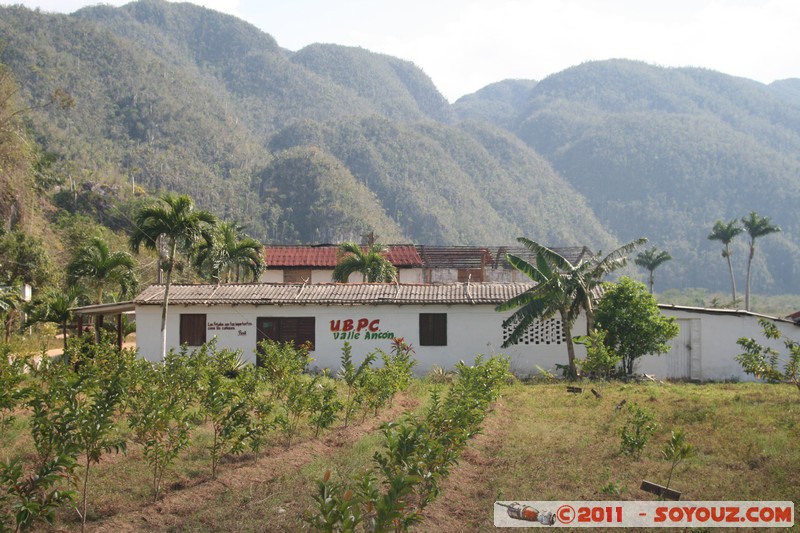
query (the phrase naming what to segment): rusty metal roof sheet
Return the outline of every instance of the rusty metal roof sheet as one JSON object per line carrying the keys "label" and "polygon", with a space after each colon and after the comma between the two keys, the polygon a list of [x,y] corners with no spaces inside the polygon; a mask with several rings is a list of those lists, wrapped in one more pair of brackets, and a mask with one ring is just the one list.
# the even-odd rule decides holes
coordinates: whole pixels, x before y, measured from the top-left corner
{"label": "rusty metal roof sheet", "polygon": [[[322,245],[270,245],[264,247],[264,255],[266,263],[269,268],[308,267],[334,268],[338,263],[337,253],[339,245],[324,244]],[[387,259],[398,268],[420,267],[423,263],[414,245],[388,245]]]}
{"label": "rusty metal roof sheet", "polygon": [[[289,284],[261,283],[257,284],[186,285],[171,285],[169,299],[171,305],[231,305],[240,304],[265,305],[274,304],[281,305],[290,304],[313,305],[343,304],[347,305],[368,304],[499,304],[532,287],[531,283],[472,283],[416,284],[365,283],[340,284],[336,283],[316,284]],[[143,291],[133,302],[137,305],[161,305],[164,293],[164,285],[152,285]]]}
{"label": "rusty metal roof sheet", "polygon": [[427,268],[462,268],[473,269],[491,267],[494,261],[493,256],[489,249],[485,247],[473,246],[439,246],[417,245],[417,250]]}
{"label": "rusty metal roof sheet", "polygon": [[[519,246],[514,246],[510,247],[499,247],[495,255],[496,259],[494,267],[499,268],[512,269],[513,267],[507,262],[506,255],[510,253],[519,257],[531,263],[535,263],[535,254],[525,247]],[[590,258],[594,254],[585,246],[567,247],[549,248],[569,261],[572,265],[576,265],[582,260]]]}

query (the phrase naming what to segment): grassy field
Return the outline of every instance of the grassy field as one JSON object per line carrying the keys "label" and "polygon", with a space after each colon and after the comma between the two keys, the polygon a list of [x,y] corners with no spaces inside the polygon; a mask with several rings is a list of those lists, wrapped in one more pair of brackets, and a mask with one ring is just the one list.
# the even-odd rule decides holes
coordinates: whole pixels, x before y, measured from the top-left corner
{"label": "grassy field", "polygon": [[[660,454],[672,431],[682,429],[698,452],[676,468],[670,487],[682,492],[682,500],[790,500],[800,504],[800,395],[792,386],[756,384],[582,383],[583,394],[567,393],[565,384],[516,384],[506,387],[485,421],[482,433],[473,439],[445,482],[442,494],[425,512],[425,520],[416,530],[454,532],[491,530],[494,500],[652,500],[656,498],[638,489],[643,479],[664,485],[669,474],[669,464]],[[106,455],[94,472],[90,495],[90,531],[296,531],[307,527],[303,519],[312,508],[315,483],[327,469],[346,480],[370,465],[372,453],[381,445],[379,423],[425,407],[432,385],[426,381],[416,381],[408,392],[396,398],[393,407],[346,428],[337,427],[315,440],[308,430],[288,451],[278,439],[259,458],[247,453],[222,463],[218,479],[212,481],[206,445],[209,434],[201,432],[166,477],[166,493],[156,504],[149,500],[148,471],[137,445],[130,445],[127,455]],[[636,405],[653,414],[658,428],[638,459],[620,453],[620,428],[627,422],[629,405]],[[1,458],[32,452],[22,419],[6,434]],[[73,511],[65,510],[59,514],[58,528],[79,530],[79,522]],[[595,388],[603,396],[598,400],[588,389]],[[625,407],[616,408],[625,399]]]}

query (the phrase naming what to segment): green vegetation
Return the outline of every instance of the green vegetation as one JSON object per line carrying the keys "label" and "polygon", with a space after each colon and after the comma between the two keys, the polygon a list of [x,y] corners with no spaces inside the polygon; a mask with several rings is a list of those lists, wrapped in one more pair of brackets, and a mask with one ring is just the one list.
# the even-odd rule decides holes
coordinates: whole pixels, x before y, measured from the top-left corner
{"label": "green vegetation", "polygon": [[[491,501],[535,493],[548,500],[581,499],[639,499],[651,497],[638,489],[643,478],[664,480],[687,500],[764,499],[797,501],[800,490],[796,476],[786,475],[798,468],[796,388],[788,384],[668,384],[605,382],[602,396],[566,394],[563,384],[506,384],[507,361],[478,358],[473,366],[460,365],[448,384],[402,379],[409,387],[398,391],[394,409],[384,404],[378,415],[344,428],[342,419],[321,430],[310,410],[301,416],[288,450],[285,435],[274,421],[288,405],[278,398],[260,367],[239,368],[235,354],[213,350],[171,353],[164,362],[152,364],[87,341],[70,348],[78,369],[57,362],[23,373],[21,366],[8,386],[26,405],[2,437],[7,456],[0,468],[2,509],[0,521],[6,529],[50,522],[58,529],[78,529],[82,522],[73,507],[87,496],[86,529],[147,521],[149,528],[165,529],[178,522],[186,530],[223,528],[244,531],[260,525],[267,531],[298,530],[308,521],[324,529],[342,527],[348,517],[359,518],[357,528],[369,530],[386,523],[392,528],[412,523],[445,532],[485,530],[492,522]],[[215,414],[203,421],[208,387],[235,393],[226,405],[232,409],[245,398],[274,404],[268,415],[253,403],[246,410],[249,424],[226,422],[249,431],[239,457],[221,454],[214,483],[208,465],[214,452]],[[302,374],[301,383],[318,382],[342,400],[347,386],[340,380]],[[75,461],[87,448],[95,458],[125,441],[127,452],[108,460]],[[546,476],[533,475],[511,464],[547,464]],[[154,476],[161,476],[158,504],[154,504]],[[255,437],[270,453],[260,454],[251,445]],[[100,421],[101,432],[90,431],[89,420]],[[239,432],[219,433],[238,440]],[[122,383],[123,397],[114,398]],[[743,474],[753,483],[740,483]],[[162,465],[156,473],[155,455]],[[300,349],[293,358],[304,359]],[[285,354],[295,349],[282,345]]]}
{"label": "green vegetation", "polygon": [[730,244],[735,237],[744,231],[742,227],[738,225],[738,220],[735,219],[725,223],[719,220],[715,222],[711,232],[707,238],[710,240],[715,240],[720,241],[723,245],[722,257],[726,259],[731,282],[732,292],[732,298],[731,303],[735,306],[737,302],[735,277],[732,264]]}
{"label": "green vegetation", "polygon": [[[239,20],[196,6],[150,0],[120,7],[96,6],[63,17],[12,6],[0,8],[0,39],[6,44],[0,90],[4,178],[0,212],[7,221],[6,234],[23,229],[32,242],[56,242],[44,255],[56,269],[26,269],[44,282],[59,282],[66,236],[50,234],[59,213],[39,209],[38,199],[50,200],[60,211],[84,216],[115,231],[132,231],[133,215],[148,192],[190,194],[199,207],[243,226],[259,242],[342,242],[374,229],[387,241],[444,244],[510,244],[517,235],[528,234],[553,246],[584,245],[604,251],[641,234],[669,249],[674,260],[660,267],[659,279],[664,288],[704,287],[720,291],[724,277],[703,229],[736,213],[770,212],[785,231],[766,241],[749,269],[753,291],[775,295],[792,289],[800,256],[797,205],[800,106],[787,84],[773,87],[699,69],[668,69],[622,60],[584,63],[539,81],[509,80],[492,85],[449,106],[428,77],[411,63],[357,48],[317,43],[295,53],[280,48],[272,37]],[[735,255],[745,252],[745,243],[734,243],[728,251]],[[119,247],[108,234],[102,235],[113,251]],[[4,271],[15,263],[0,259]]]}
{"label": "green vegetation", "polygon": [[159,253],[159,268],[166,274],[164,297],[162,305],[161,332],[161,353],[162,359],[166,357],[167,317],[169,294],[173,274],[178,264],[178,253],[193,254],[196,246],[202,238],[207,242],[213,239],[211,229],[218,221],[211,213],[201,210],[195,211],[193,202],[188,196],[168,194],[161,197],[161,203],[142,208],[135,216],[135,230],[130,237],[131,250],[138,253],[141,246]]}
{"label": "green vegetation", "polygon": [[675,318],[662,315],[655,300],[642,283],[623,277],[619,282],[608,286],[605,293],[598,303],[596,314],[596,327],[604,332],[604,344],[622,359],[623,370],[628,375],[632,374],[635,361],[644,355],[666,353],[670,348],[668,342],[679,334],[679,327]]}
{"label": "green vegetation", "polygon": [[746,279],[745,309],[750,310],[751,271],[753,259],[755,255],[755,243],[758,238],[781,231],[779,227],[771,223],[769,217],[760,217],[755,211],[751,211],[748,216],[741,218],[744,229],[750,237]]}
{"label": "green vegetation", "polygon": [[639,459],[647,443],[658,428],[653,414],[647,411],[636,404],[627,404],[628,416],[624,425],[620,428],[621,446],[621,453]]}
{"label": "green vegetation", "polygon": [[587,335],[593,331],[595,318],[593,290],[601,284],[604,276],[624,266],[627,261],[627,255],[647,239],[639,239],[622,246],[601,258],[593,256],[583,259],[575,266],[557,252],[521,236],[518,240],[536,255],[535,265],[513,254],[507,256],[510,264],[536,283],[533,287],[497,306],[496,311],[517,310],[503,322],[503,328],[513,324],[514,329],[502,346],[506,347],[516,343],[535,319],[547,319],[558,313],[561,319],[568,355],[568,375],[572,377],[578,376],[571,328],[581,312],[585,313],[587,324]]}
{"label": "green vegetation", "polygon": [[[737,342],[745,351],[736,357],[745,372],[760,378],[776,382],[785,381],[792,383],[800,390],[800,343],[783,335],[774,323],[763,318],[759,320],[765,339],[782,340],[788,354],[783,356],[773,348],[763,346],[751,338],[742,337]],[[779,367],[783,363],[783,370]]]}
{"label": "green vegetation", "polygon": [[386,258],[389,249],[378,243],[373,243],[365,250],[356,242],[346,242],[340,244],[337,251],[338,263],[334,269],[332,277],[334,282],[347,283],[351,274],[358,272],[362,274],[362,281],[371,283],[378,282],[394,282],[397,278],[397,268]]}
{"label": "green vegetation", "polygon": [[654,271],[660,266],[666,262],[672,260],[671,256],[667,251],[659,250],[654,246],[642,252],[638,253],[635,259],[635,264],[649,271],[648,285],[649,291],[652,295],[654,291]]}

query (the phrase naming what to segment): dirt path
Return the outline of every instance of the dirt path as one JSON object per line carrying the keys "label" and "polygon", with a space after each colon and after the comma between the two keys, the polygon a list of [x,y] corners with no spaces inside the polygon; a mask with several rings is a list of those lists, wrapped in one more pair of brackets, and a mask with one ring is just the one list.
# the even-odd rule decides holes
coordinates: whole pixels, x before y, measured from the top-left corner
{"label": "dirt path", "polygon": [[[46,356],[51,357],[59,356],[63,355],[63,348],[54,348],[46,351]],[[125,349],[136,349],[137,346],[135,341],[131,341],[129,342],[124,342],[122,346],[124,350]]]}
{"label": "dirt path", "polygon": [[[145,503],[141,508],[121,513],[89,525],[89,531],[121,533],[144,531],[175,531],[184,529],[189,516],[193,522],[199,520],[210,530],[241,530],[249,527],[227,522],[225,526],[215,521],[233,513],[235,521],[236,509],[223,511],[214,515],[206,508],[226,499],[233,500],[241,513],[254,513],[258,506],[270,499],[273,484],[280,485],[280,479],[288,479],[316,458],[330,456],[343,447],[352,445],[366,434],[376,431],[383,422],[395,419],[405,412],[416,408],[419,401],[402,395],[397,397],[392,408],[381,413],[378,418],[368,417],[364,423],[331,430],[320,439],[301,442],[287,450],[282,447],[273,447],[256,462],[222,465],[217,479],[202,482],[197,485],[169,493],[157,503]],[[298,519],[308,510],[300,508],[300,504],[290,498],[277,506],[271,506],[269,516],[264,518],[264,523],[258,527],[258,531],[286,531],[295,529]],[[210,515],[210,524],[203,518],[198,519],[197,515]]]}
{"label": "dirt path", "polygon": [[457,466],[452,469],[450,474],[442,485],[442,491],[438,498],[424,511],[424,521],[414,530],[422,532],[453,533],[481,532],[494,530],[493,519],[493,504],[497,497],[491,483],[493,471],[504,467],[496,454],[502,448],[509,418],[510,410],[501,397],[482,424],[482,432],[471,440],[464,450]]}

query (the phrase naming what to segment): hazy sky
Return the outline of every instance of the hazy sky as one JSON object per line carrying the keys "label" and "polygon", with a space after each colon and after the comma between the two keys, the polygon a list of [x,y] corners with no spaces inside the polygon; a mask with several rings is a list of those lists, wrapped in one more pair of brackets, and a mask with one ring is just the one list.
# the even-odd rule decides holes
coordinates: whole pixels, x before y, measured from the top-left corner
{"label": "hazy sky", "polygon": [[[464,0],[194,0],[195,4],[232,14],[251,23],[273,36],[281,47],[295,51],[316,41],[361,47],[414,62],[430,76],[437,88],[451,101],[496,81],[511,78],[540,79],[571,66],[595,59],[628,58],[664,66],[699,66],[764,82],[800,76],[798,40],[800,33],[800,0]],[[79,0],[24,0],[20,3],[46,11],[69,12],[98,2]],[[108,4],[123,5],[125,0],[109,0]]]}

